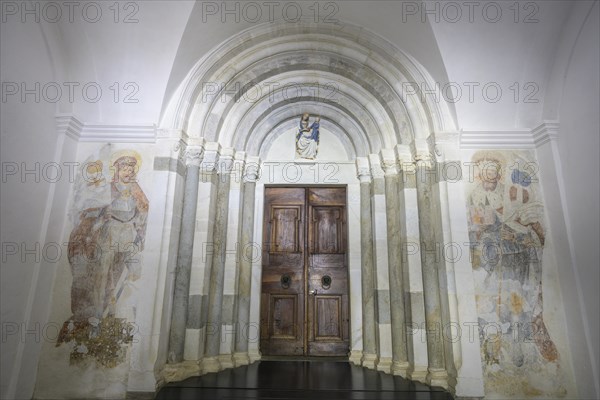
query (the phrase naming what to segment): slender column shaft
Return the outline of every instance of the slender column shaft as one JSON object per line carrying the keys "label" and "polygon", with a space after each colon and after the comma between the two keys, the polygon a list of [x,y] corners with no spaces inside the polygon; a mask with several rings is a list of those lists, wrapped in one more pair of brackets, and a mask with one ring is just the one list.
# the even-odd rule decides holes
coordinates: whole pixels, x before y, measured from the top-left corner
{"label": "slender column shaft", "polygon": [[214,225],[214,236],[212,246],[212,264],[209,287],[208,312],[208,320],[206,334],[206,342],[205,357],[210,359],[205,361],[204,368],[205,372],[216,372],[220,368],[218,362],[215,358],[219,355],[221,336],[224,272],[226,248],[230,180],[231,167],[233,160],[233,151],[230,149],[225,149],[221,154],[219,165],[219,174],[216,204],[216,211]]}
{"label": "slender column shaft", "polygon": [[418,210],[415,167],[411,146],[407,145],[397,145],[394,151],[400,168],[399,181],[399,198],[401,214],[401,219],[402,269],[404,282],[405,316],[407,325],[410,326],[411,333],[406,335],[409,365],[406,377],[421,382],[426,382],[428,372],[427,347],[426,340],[421,340],[426,331],[423,286],[423,280],[421,256],[418,250],[420,241]]}
{"label": "slender column shaft", "polygon": [[168,362],[175,363],[183,361],[184,348],[188,309],[190,281],[195,225],[199,180],[199,167],[203,152],[203,148],[194,146],[187,149],[186,154],[186,162],[187,166],[182,213],[182,220],[179,241],[176,270],[173,306],[170,334]]}
{"label": "slender column shaft", "polygon": [[243,188],[244,192],[244,201],[242,213],[241,236],[239,266],[238,295],[238,312],[235,348],[235,353],[248,353],[249,316],[250,312],[251,279],[252,259],[254,252],[253,240],[254,218],[255,192],[256,184],[254,181],[244,182]]}
{"label": "slender column shaft", "polygon": [[373,233],[371,203],[371,178],[368,171],[359,171],[360,187],[361,215],[361,242],[362,282],[363,320],[363,365],[374,369],[377,354],[375,316],[375,275],[373,261]]}
{"label": "slender column shaft", "polygon": [[385,183],[387,230],[390,301],[390,311],[392,334],[392,373],[406,375],[408,367],[408,358],[406,336],[404,290],[403,284],[401,231],[400,220],[399,177],[395,160],[384,159],[383,164],[385,171]]}
{"label": "slender column shaft", "polygon": [[416,162],[416,179],[418,206],[419,225],[421,241],[421,252],[426,325],[427,333],[428,364],[431,376],[432,371],[445,371],[444,343],[441,332],[442,326],[439,276],[438,272],[440,260],[438,251],[440,246],[436,241],[436,230],[441,230],[441,225],[436,218],[436,205],[433,198],[432,187],[434,178],[432,162],[428,160]]}

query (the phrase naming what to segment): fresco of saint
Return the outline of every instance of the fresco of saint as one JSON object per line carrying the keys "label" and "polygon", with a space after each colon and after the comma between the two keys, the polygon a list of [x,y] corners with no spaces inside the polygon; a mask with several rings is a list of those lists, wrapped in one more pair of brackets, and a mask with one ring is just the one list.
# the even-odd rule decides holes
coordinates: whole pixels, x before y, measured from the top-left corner
{"label": "fresco of saint", "polygon": [[[487,391],[506,392],[505,382],[512,382],[511,389],[517,395],[542,388],[532,387],[534,380],[529,375],[543,376],[546,372],[558,367],[559,355],[544,322],[542,292],[542,262],[545,239],[543,204],[539,201],[534,177],[522,167],[530,163],[513,152],[480,151],[474,155],[473,160],[477,165],[478,172],[468,194],[469,228],[480,331],[481,347]],[[557,378],[552,385],[547,385],[542,390],[559,396],[565,390]]]}
{"label": "fresco of saint", "polygon": [[[107,326],[121,327],[116,306],[128,281],[136,281],[141,275],[141,253],[144,243],[149,202],[137,181],[137,173],[141,164],[139,153],[129,150],[113,153],[110,162],[114,175],[109,183],[105,178],[104,163],[100,160],[86,163],[82,172],[83,177],[76,188],[75,205],[78,209],[76,214],[77,222],[70,235],[68,249],[68,258],[73,279],[71,287],[71,308],[72,316],[64,325],[58,337],[57,344],[74,340],[85,348],[85,353],[90,351],[96,337],[106,333]],[[111,358],[109,364],[113,364],[115,360]]]}

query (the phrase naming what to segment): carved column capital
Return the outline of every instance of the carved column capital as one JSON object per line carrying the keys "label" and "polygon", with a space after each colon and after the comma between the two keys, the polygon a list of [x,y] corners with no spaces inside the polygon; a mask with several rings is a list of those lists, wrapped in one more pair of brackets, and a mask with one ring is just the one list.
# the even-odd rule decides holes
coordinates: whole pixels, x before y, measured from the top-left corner
{"label": "carved column capital", "polygon": [[235,156],[235,150],[232,148],[224,148],[221,152],[219,159],[217,172],[220,174],[230,174],[233,168]]}
{"label": "carved column capital", "polygon": [[430,144],[428,143],[428,139],[416,138],[411,144],[411,154],[417,167],[421,167],[430,168],[435,164],[435,158],[432,151],[430,149]]}
{"label": "carved column capital", "polygon": [[187,167],[196,166],[194,167],[199,167],[202,161],[204,153],[204,147],[200,146],[188,146],[185,151],[185,163]]}
{"label": "carved column capital", "polygon": [[389,149],[382,149],[380,153],[380,158],[381,166],[384,172],[384,176],[395,176],[399,174],[398,164],[393,150]]}
{"label": "carved column capital", "polygon": [[356,157],[357,175],[358,178],[361,183],[366,183],[370,182],[372,178],[371,171],[368,158],[364,157]]}
{"label": "carved column capital", "polygon": [[219,143],[213,142],[209,142],[205,144],[204,156],[200,165],[202,173],[208,174],[216,172],[217,168],[217,163],[220,157],[221,147]]}
{"label": "carved column capital", "polygon": [[412,151],[411,150],[411,146],[407,145],[396,145],[394,149],[395,157],[397,160],[400,171],[406,173],[413,173],[414,171],[415,163],[413,157]]}
{"label": "carved column capital", "polygon": [[372,177],[371,174],[370,169],[366,168],[359,168],[358,171],[358,179],[359,179],[361,183],[367,183],[371,182]]}
{"label": "carved column capital", "polygon": [[204,138],[188,138],[187,145],[184,150],[179,149],[180,153],[183,152],[183,156],[185,163],[187,167],[194,166],[199,167],[202,161],[204,153],[205,143]]}
{"label": "carved column capital", "polygon": [[244,182],[252,183],[257,181],[260,177],[260,157],[249,157],[246,162],[244,172],[244,177],[243,175]]}

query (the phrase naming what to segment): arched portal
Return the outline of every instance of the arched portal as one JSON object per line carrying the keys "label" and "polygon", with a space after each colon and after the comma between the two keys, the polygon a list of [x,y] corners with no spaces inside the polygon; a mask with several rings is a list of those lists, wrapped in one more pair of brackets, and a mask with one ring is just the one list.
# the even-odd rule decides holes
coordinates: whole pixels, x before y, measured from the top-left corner
{"label": "arched portal", "polygon": [[[378,36],[346,22],[331,26],[306,21],[292,24],[287,23],[259,25],[230,38],[199,61],[179,87],[166,110],[160,127],[164,140],[174,140],[186,165],[181,228],[168,349],[171,377],[211,372],[260,359],[259,337],[261,328],[261,258],[255,247],[262,245],[264,188],[271,185],[340,186],[347,188],[348,254],[350,313],[349,355],[351,362],[449,388],[454,386],[460,344],[447,344],[425,333],[449,321],[458,314],[448,292],[445,262],[432,254],[436,243],[442,243],[443,220],[448,213],[439,201],[444,182],[430,176],[444,157],[443,149],[453,149],[455,127],[447,105],[421,93],[421,89],[435,87],[429,74],[414,60]],[[300,117],[303,113],[320,117],[322,141],[314,161],[295,158],[293,148]],[[418,244],[416,252],[408,248],[407,243]]]}

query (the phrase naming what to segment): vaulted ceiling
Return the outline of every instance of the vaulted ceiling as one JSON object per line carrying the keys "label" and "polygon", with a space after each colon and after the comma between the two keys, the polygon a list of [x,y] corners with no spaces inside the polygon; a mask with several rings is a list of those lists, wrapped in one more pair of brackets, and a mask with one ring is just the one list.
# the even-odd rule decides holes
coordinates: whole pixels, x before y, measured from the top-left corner
{"label": "vaulted ceiling", "polygon": [[[384,78],[380,83],[393,84],[392,80],[382,75],[368,50],[374,36],[394,48],[383,53],[401,55],[413,65],[418,65],[431,81],[449,89],[455,98],[445,111],[457,129],[497,130],[535,127],[541,120],[556,118],[556,105],[562,91],[560,87],[569,56],[567,49],[572,46],[592,3],[563,1],[542,2],[533,10],[520,3],[518,10],[505,9],[502,18],[492,24],[484,3],[472,10],[461,9],[462,18],[456,23],[452,9],[441,8],[437,16],[429,12],[426,20],[421,12],[435,10],[436,2],[407,2],[417,6],[417,12],[406,8],[406,2],[338,1],[333,23],[318,22],[312,32],[338,38],[331,53],[327,43],[292,36],[294,23],[283,21],[283,28],[272,28],[278,24],[265,20],[263,28],[248,18],[237,19],[233,15],[207,14],[205,2],[155,1],[140,3],[136,24],[114,24],[108,17],[94,25],[77,20],[43,27],[57,78],[80,82],[117,82],[122,86],[128,82],[135,83],[137,103],[116,102],[106,95],[97,103],[86,102],[62,103],[59,108],[64,112],[72,112],[84,121],[113,123],[126,122],[162,123],[168,114],[168,105],[195,66],[234,37],[244,42],[237,43],[239,51],[245,46],[258,46],[264,59],[253,53],[249,59],[256,64],[242,72],[242,55],[223,59],[220,67],[233,69],[214,72],[210,77],[222,77],[229,73],[246,74],[244,79],[266,79],[271,77],[251,75],[275,66],[282,82],[296,82],[301,77],[313,76],[316,83],[329,82],[333,74],[354,91],[351,98],[365,100],[363,108],[374,107],[366,118],[356,117],[353,124],[369,130],[368,123],[382,122],[388,133],[378,133],[369,146],[376,148],[386,141],[386,135],[401,140],[401,106],[386,98],[392,91],[381,91],[376,81],[363,86],[356,75],[370,69]],[[489,101],[482,89],[490,82],[504,91],[499,101]],[[334,109],[325,105],[321,111],[340,124],[344,114],[339,107]],[[240,32],[261,30],[261,38],[244,39]],[[429,125],[439,124],[438,129],[454,129],[441,121],[428,121]],[[265,113],[264,105],[255,104],[251,111]],[[297,98],[296,108],[311,107]],[[340,96],[351,108],[349,93]],[[236,131],[226,127],[233,143]],[[296,64],[287,71],[280,69],[284,65]],[[240,124],[249,124],[250,113]],[[209,119],[202,123],[223,123]],[[320,74],[302,75],[311,70]],[[254,120],[255,129],[262,122]],[[472,100],[468,98],[472,87]]]}

